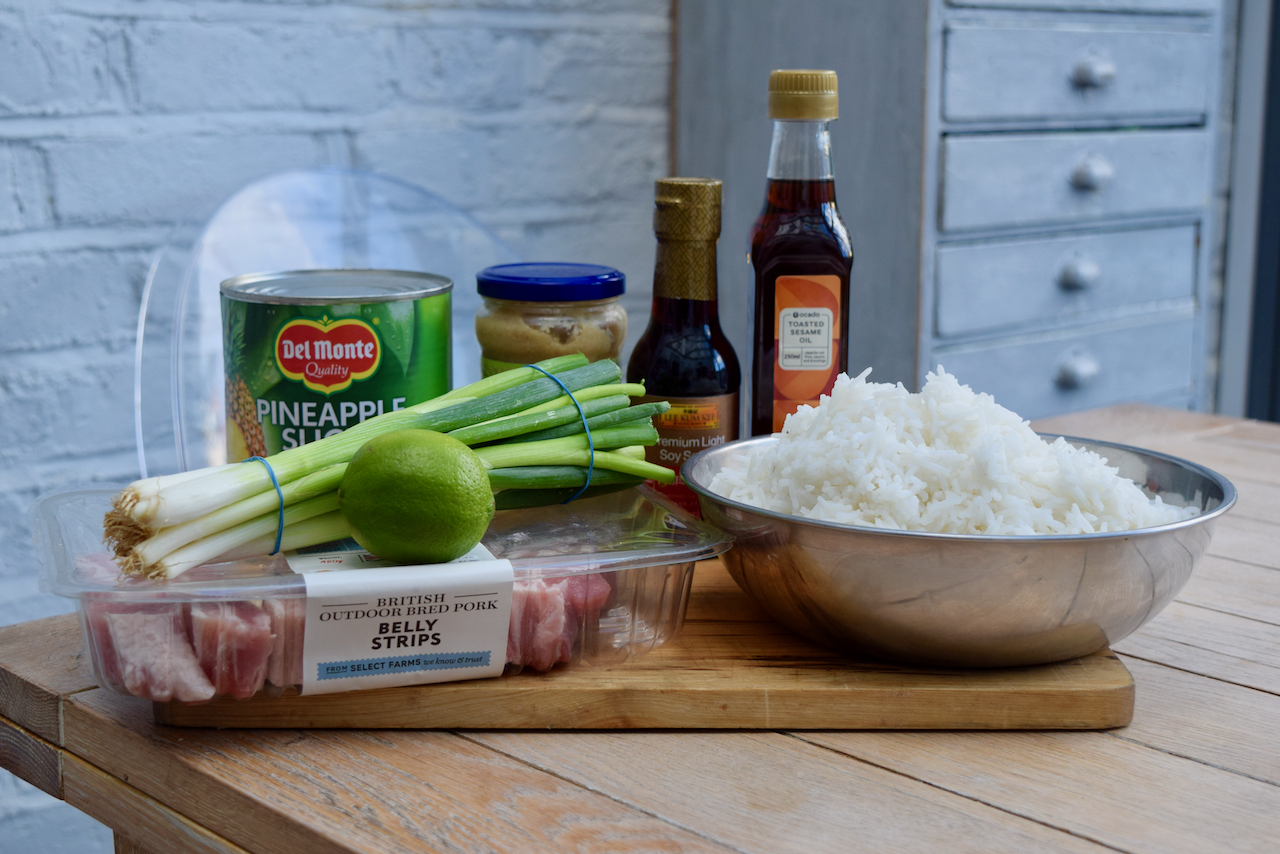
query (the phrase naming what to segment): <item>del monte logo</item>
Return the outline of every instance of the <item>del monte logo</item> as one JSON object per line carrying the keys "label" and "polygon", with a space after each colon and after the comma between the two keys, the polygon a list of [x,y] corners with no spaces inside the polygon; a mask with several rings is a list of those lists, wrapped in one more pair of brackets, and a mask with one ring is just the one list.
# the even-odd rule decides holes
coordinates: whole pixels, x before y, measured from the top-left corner
{"label": "del monte logo", "polygon": [[354,381],[369,378],[377,369],[382,358],[379,338],[367,323],[357,319],[330,321],[325,317],[319,322],[307,319],[295,319],[284,325],[277,336],[274,356],[281,372],[290,379],[303,382],[307,388],[329,395],[348,388]]}

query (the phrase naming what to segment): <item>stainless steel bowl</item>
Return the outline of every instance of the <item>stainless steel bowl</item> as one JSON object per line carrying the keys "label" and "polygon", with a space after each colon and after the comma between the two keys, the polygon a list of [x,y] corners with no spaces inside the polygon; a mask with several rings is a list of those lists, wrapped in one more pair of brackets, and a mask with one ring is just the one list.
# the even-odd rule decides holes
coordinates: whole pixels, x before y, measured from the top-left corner
{"label": "stainless steel bowl", "polygon": [[907,532],[811,520],[753,507],[713,493],[707,487],[730,455],[767,446],[777,439],[762,436],[699,452],[682,466],[682,479],[698,494],[705,519],[735,537],[734,547],[722,557],[736,582],[777,621],[813,641],[854,655],[931,665],[977,667],[1029,665],[1074,658],[1118,642],[1160,612],[1182,588],[1207,547],[1217,518],[1234,504],[1237,492],[1228,480],[1206,468],[1178,458],[1123,445],[1066,437],[1073,444],[1098,452],[1124,476],[1173,503],[1197,505],[1203,513],[1183,522],[1131,531],[1082,535],[994,536]]}

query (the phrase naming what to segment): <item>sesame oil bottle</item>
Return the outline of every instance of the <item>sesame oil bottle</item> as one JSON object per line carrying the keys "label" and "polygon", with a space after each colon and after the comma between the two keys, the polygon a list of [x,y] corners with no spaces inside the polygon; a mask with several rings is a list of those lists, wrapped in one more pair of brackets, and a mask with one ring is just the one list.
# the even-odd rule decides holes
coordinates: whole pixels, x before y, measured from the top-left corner
{"label": "sesame oil bottle", "polygon": [[828,122],[838,117],[837,79],[834,71],[774,70],[769,78],[769,113],[774,125],[767,176],[766,201],[750,232],[750,261],[754,276],[749,418],[750,436],[782,431],[786,416],[803,404],[817,405],[819,396],[830,392],[837,374],[847,370],[849,289],[853,255],[849,235],[836,207]]}

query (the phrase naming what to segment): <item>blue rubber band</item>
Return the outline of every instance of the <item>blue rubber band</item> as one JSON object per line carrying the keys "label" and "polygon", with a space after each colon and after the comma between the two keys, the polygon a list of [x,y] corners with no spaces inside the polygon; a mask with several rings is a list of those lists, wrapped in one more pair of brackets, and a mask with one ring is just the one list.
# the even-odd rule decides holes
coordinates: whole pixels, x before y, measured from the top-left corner
{"label": "blue rubber band", "polygon": [[578,411],[588,440],[590,454],[587,474],[584,484],[577,492],[561,503],[566,504],[576,499],[589,487],[594,465],[594,444],[585,414],[580,403],[573,394],[560,379],[537,365],[529,364],[524,367],[530,367],[544,374],[558,384],[571,399]]}
{"label": "blue rubber band", "polygon": [[284,497],[276,475],[268,460],[260,456],[251,456],[241,462],[259,461],[265,466],[279,498],[279,504],[278,523],[274,547],[270,554],[274,555],[280,552],[283,530],[285,524],[284,517]]}

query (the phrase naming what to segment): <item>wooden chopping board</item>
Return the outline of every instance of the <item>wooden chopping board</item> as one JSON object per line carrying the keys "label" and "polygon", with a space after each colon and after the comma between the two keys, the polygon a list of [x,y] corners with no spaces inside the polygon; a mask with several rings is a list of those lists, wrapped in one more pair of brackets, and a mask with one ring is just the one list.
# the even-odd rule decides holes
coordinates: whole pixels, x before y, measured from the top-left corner
{"label": "wooden chopping board", "polygon": [[680,634],[655,651],[615,666],[583,666],[544,674],[524,673],[501,678],[311,696],[257,697],[247,701],[221,700],[202,705],[154,704],[156,722],[178,726],[256,728],[605,729],[657,728],[662,729],[1103,729],[1129,724],[1134,708],[1134,684],[1130,673],[1109,649],[1061,664],[990,670],[921,669],[852,660],[798,638],[770,620],[736,585],[717,559],[697,566],[686,622]]}

